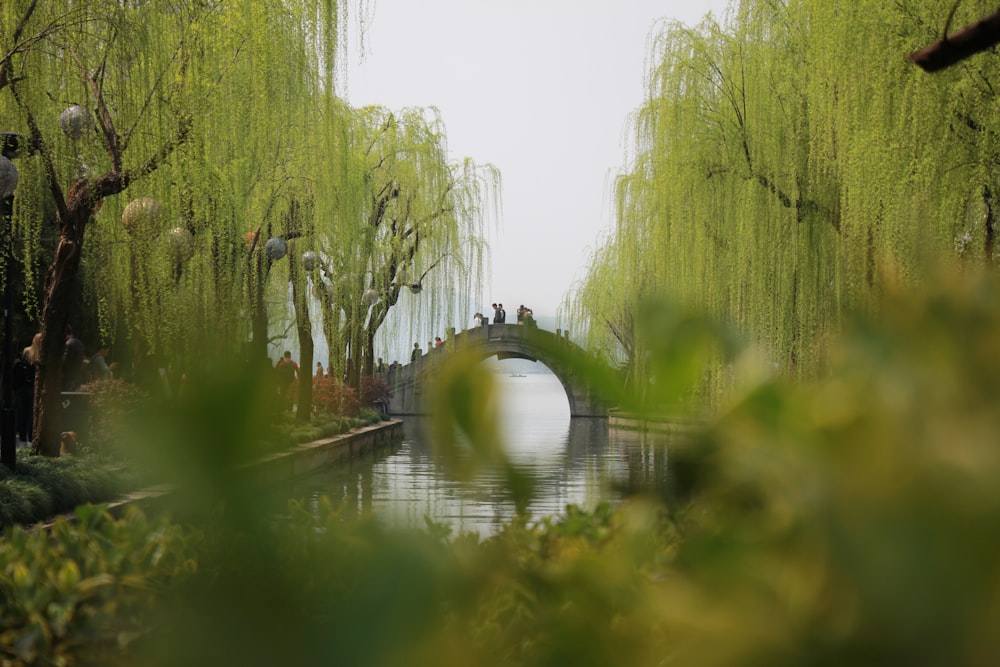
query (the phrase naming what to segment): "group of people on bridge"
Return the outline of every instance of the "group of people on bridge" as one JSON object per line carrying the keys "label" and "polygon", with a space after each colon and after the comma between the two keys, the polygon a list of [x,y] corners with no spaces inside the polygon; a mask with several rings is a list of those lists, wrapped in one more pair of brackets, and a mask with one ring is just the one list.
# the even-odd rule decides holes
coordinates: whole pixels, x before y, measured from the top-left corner
{"label": "group of people on bridge", "polygon": [[[522,325],[537,326],[531,309],[522,304],[517,308],[517,324]],[[506,324],[506,311],[502,303],[493,303],[491,306],[494,312],[492,322],[494,324]],[[483,326],[490,324],[490,317],[477,312],[474,316],[475,326]]]}

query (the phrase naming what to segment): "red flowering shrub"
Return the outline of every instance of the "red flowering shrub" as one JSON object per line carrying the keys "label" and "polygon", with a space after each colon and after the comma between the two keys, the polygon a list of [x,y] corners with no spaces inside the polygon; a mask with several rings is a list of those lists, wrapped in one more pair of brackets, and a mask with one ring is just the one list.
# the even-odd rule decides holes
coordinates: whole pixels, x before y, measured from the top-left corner
{"label": "red flowering shrub", "polygon": [[356,416],[360,406],[360,402],[354,389],[346,385],[336,377],[325,377],[315,382],[313,389],[313,412],[318,415],[322,414],[344,416]]}
{"label": "red flowering shrub", "polygon": [[373,376],[366,376],[361,378],[361,404],[365,406],[376,406],[383,410],[388,403],[390,392],[389,385],[381,379]]}

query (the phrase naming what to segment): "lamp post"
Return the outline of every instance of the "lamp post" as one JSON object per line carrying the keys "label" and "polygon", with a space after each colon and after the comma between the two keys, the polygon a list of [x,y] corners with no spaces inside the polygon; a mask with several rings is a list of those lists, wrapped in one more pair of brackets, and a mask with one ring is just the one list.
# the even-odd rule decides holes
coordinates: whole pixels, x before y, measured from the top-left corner
{"label": "lamp post", "polygon": [[19,136],[15,133],[0,133],[0,223],[3,227],[4,252],[6,256],[7,270],[4,282],[4,293],[3,298],[4,320],[2,358],[2,375],[0,379],[2,390],[2,408],[0,408],[0,462],[13,472],[16,468],[16,443],[13,386],[13,326],[14,304],[12,284],[13,276],[10,268],[13,261],[13,239],[11,227],[11,218],[13,211],[14,192],[17,184],[18,172],[11,159],[18,156]]}

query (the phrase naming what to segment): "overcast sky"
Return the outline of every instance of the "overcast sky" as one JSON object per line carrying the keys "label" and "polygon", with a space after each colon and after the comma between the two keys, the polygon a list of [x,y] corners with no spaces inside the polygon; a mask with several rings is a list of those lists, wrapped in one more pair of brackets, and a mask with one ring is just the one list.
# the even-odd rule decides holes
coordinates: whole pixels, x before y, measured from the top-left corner
{"label": "overcast sky", "polygon": [[589,252],[612,226],[610,184],[623,167],[631,141],[625,133],[628,115],[641,104],[649,35],[663,18],[696,25],[708,11],[720,19],[728,3],[721,0],[371,0],[363,59],[355,33],[349,48],[345,92],[352,106],[376,104],[391,108],[437,106],[447,130],[449,152],[454,161],[469,156],[478,163],[491,163],[500,169],[502,218],[491,244],[493,267],[491,282],[483,288],[483,305],[500,300],[511,314],[521,302],[540,315],[554,315],[566,292],[584,275]]}

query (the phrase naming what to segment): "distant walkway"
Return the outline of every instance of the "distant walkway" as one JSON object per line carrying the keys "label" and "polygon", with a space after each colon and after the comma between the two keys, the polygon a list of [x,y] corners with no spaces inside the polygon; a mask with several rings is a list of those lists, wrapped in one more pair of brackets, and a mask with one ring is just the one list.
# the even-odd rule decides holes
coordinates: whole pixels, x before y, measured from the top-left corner
{"label": "distant walkway", "polygon": [[443,346],[428,351],[419,360],[397,367],[381,375],[393,390],[387,411],[393,415],[414,415],[425,414],[422,396],[425,381],[433,375],[435,368],[452,350],[472,350],[482,360],[495,356],[500,360],[513,358],[541,362],[555,374],[565,390],[571,417],[608,417],[608,407],[599,397],[599,388],[589,386],[574,369],[574,362],[587,354],[566,336],[532,326],[513,324],[489,324],[454,334]]}

